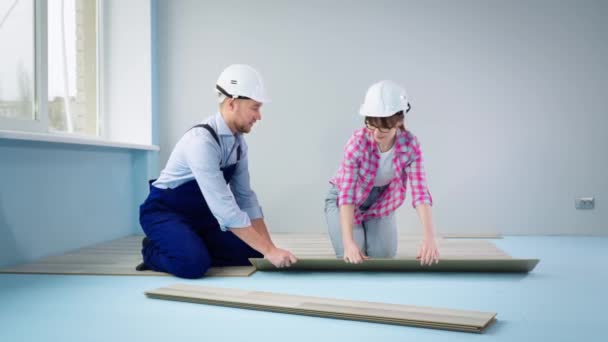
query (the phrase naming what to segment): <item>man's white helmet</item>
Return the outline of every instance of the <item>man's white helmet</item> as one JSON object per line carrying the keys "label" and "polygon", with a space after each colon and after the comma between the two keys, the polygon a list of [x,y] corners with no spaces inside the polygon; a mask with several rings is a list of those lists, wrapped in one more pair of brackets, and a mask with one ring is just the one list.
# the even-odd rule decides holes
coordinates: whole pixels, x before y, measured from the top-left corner
{"label": "man's white helmet", "polygon": [[410,110],[409,100],[405,90],[395,82],[389,80],[385,80],[374,84],[369,88],[366,94],[364,103],[360,106],[360,115],[372,117],[388,117],[393,115],[400,111],[407,112]]}
{"label": "man's white helmet", "polygon": [[216,91],[220,94],[219,98],[219,102],[221,102],[227,97],[238,99],[239,98],[251,99],[261,103],[266,103],[270,102],[270,98],[267,96],[262,77],[255,69],[248,65],[238,64],[233,64],[224,69],[217,80],[216,87]]}

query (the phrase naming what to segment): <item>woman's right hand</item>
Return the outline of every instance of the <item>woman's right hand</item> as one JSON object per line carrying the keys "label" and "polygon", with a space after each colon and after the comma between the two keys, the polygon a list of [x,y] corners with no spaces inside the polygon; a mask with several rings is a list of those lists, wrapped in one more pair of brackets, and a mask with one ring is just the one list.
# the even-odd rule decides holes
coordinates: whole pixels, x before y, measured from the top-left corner
{"label": "woman's right hand", "polygon": [[361,263],[365,260],[370,258],[362,252],[354,241],[350,240],[344,244],[344,256],[343,258],[346,263],[350,263],[357,264]]}

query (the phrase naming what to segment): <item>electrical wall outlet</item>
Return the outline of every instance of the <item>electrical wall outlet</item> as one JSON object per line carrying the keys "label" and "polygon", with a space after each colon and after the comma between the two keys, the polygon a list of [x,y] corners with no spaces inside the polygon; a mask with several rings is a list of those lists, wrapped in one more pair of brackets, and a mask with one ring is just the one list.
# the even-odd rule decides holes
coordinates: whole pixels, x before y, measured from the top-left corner
{"label": "electrical wall outlet", "polygon": [[580,197],[575,199],[575,208],[578,209],[593,209],[594,207],[595,201],[593,197]]}

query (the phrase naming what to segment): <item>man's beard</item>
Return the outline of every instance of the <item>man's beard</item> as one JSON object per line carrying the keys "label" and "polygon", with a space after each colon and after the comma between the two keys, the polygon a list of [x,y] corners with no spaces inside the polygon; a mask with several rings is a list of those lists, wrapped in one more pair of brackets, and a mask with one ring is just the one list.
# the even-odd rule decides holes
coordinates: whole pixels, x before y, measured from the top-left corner
{"label": "man's beard", "polygon": [[238,127],[238,132],[241,133],[249,133],[251,131],[252,125],[250,126],[249,124],[245,124]]}

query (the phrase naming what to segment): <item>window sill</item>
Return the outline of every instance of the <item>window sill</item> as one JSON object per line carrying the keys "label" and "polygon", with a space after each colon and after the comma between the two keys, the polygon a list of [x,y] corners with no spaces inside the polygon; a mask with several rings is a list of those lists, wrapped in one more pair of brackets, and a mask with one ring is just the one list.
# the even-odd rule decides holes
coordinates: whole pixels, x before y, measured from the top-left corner
{"label": "window sill", "polygon": [[41,133],[25,132],[4,130],[0,130],[0,139],[5,139],[46,142],[69,144],[95,146],[128,149],[154,151],[160,151],[159,147],[155,145],[150,145],[130,143],[116,142],[105,140],[101,138],[55,133]]}

